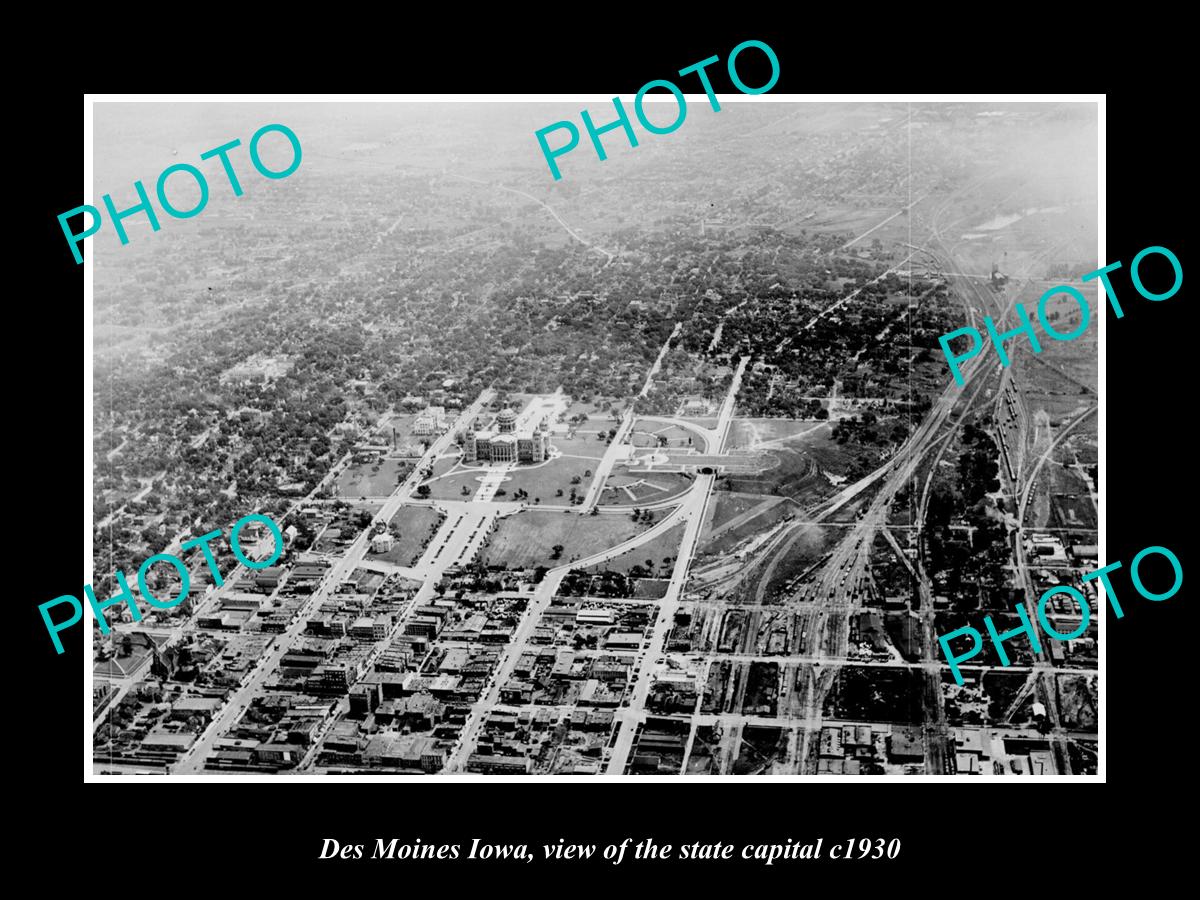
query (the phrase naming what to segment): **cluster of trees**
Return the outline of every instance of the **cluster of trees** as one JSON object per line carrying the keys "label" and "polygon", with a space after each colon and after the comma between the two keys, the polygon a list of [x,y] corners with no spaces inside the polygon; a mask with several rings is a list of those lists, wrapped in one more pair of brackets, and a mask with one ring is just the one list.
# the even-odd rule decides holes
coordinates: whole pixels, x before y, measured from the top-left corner
{"label": "cluster of trees", "polygon": [[[542,248],[531,231],[501,228],[502,240],[466,239],[471,232],[495,226],[494,212],[471,189],[415,177],[412,197],[438,197],[436,217],[420,229],[400,227],[385,237],[389,251],[372,267],[341,265],[377,237],[381,202],[372,178],[341,181],[351,214],[345,221],[314,221],[282,237],[265,220],[205,231],[215,258],[234,273],[217,292],[195,288],[195,275],[153,253],[135,287],[97,285],[97,306],[106,322],[139,321],[151,309],[174,316],[176,327],[156,337],[155,353],[99,360],[95,380],[98,519],[140,489],[139,479],[157,478],[153,492],[162,501],[155,527],[116,541],[105,527],[94,534],[97,555],[126,570],[196,522],[206,528],[234,521],[252,507],[276,512],[314,487],[351,443],[333,431],[341,422],[364,421],[407,396],[449,405],[469,403],[488,384],[502,391],[563,388],[575,396],[631,397],[678,321],[684,324],[676,356],[667,361],[664,396],[686,386],[707,396],[724,385],[706,354],[717,324],[726,321],[717,353],[752,351],[766,357],[812,313],[842,295],[828,286],[831,276],[866,281],[880,266],[831,253],[837,239],[777,232],[624,231],[606,236],[621,255],[609,265],[577,241]],[[811,351],[782,355],[814,380],[848,355],[838,338],[851,326],[815,326]],[[227,374],[252,356],[280,361],[268,375],[235,379]],[[855,350],[888,322],[872,314],[853,326]],[[237,314],[214,323],[213,312],[237,304]],[[743,299],[752,301],[728,317],[728,310]]]}
{"label": "cluster of trees", "polygon": [[567,596],[592,596],[618,598],[627,598],[633,596],[635,585],[634,579],[624,573],[605,570],[595,575],[579,570],[572,570],[563,580],[558,593]]}
{"label": "cluster of trees", "polygon": [[890,426],[882,422],[872,410],[865,410],[861,416],[854,416],[837,420],[832,430],[832,436],[840,445],[849,441],[863,445],[891,444],[899,445],[907,438],[909,431],[905,420],[898,418],[892,419]]}
{"label": "cluster of trees", "polygon": [[[999,489],[998,447],[989,433],[972,421],[963,427],[961,451],[953,474],[939,473],[931,490],[926,523],[926,536],[931,571],[943,579],[952,593],[959,590],[964,581],[978,581],[985,584],[999,585],[1004,583],[1004,568],[1011,555],[1007,529],[997,510],[992,507],[985,495]],[[957,521],[967,527],[966,533],[953,531],[950,526]]]}
{"label": "cluster of trees", "polygon": [[999,490],[999,448],[989,434],[972,423],[968,423],[963,429],[962,448],[957,467],[959,484],[964,503],[968,506],[973,506],[983,499],[986,494]]}

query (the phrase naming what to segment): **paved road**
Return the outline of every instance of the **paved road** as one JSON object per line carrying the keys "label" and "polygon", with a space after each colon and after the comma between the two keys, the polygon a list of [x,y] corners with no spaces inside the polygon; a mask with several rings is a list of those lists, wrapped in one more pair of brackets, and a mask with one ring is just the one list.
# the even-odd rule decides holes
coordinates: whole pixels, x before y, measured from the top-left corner
{"label": "paved road", "polygon": [[[611,751],[606,769],[607,774],[622,774],[627,764],[637,726],[645,721],[646,713],[644,709],[653,671],[664,652],[667,637],[673,628],[687,578],[703,526],[715,476],[700,474],[675,515],[670,518],[685,523],[683,536],[666,593],[660,603],[652,634],[633,679],[629,704],[613,716],[619,730]],[[742,357],[732,380],[712,434],[714,452],[719,452],[727,438],[736,404],[736,398],[749,357]]]}
{"label": "paved road", "polygon": [[[963,422],[967,411],[985,397],[979,386],[998,368],[995,360],[982,353],[963,368],[964,385],[949,384],[920,424],[890,460],[867,479],[873,481],[886,476],[882,486],[865,511],[831,553],[819,577],[814,597],[823,601],[824,609],[816,615],[816,626],[812,631],[817,659],[821,665],[805,711],[806,728],[800,758],[806,759],[810,737],[819,728],[826,694],[833,685],[842,660],[847,657],[850,616],[862,606],[873,587],[869,567],[871,547],[878,529],[885,528],[895,495],[908,484],[926,456],[940,446],[944,450],[949,437],[944,430],[948,423],[951,436]],[[945,724],[939,678],[930,673],[925,690],[927,763],[932,773],[945,771],[943,740]],[[971,321],[984,312],[1006,315],[1016,303],[1015,291],[1007,306],[974,282],[968,282],[961,296]],[[949,270],[958,269],[939,233],[936,221],[950,201],[935,213],[931,243],[938,245],[943,256],[950,261]],[[761,603],[777,561],[786,554],[790,541],[770,564],[759,586],[757,602]],[[951,412],[960,404],[963,412],[956,421],[950,421]],[[932,619],[932,603],[923,607],[927,621]],[[931,646],[936,637],[931,627],[926,637]],[[921,596],[928,598],[924,584]],[[820,314],[828,314],[839,303]],[[934,657],[928,647],[926,657]]]}
{"label": "paved road", "polygon": [[458,741],[449,754],[445,772],[462,771],[477,742],[488,712],[499,706],[499,692],[508,681],[517,661],[527,648],[529,638],[540,621],[542,615],[555,596],[564,578],[571,570],[604,563],[649,541],[687,518],[690,510],[686,500],[697,496],[697,489],[694,485],[683,504],[673,513],[646,531],[628,540],[600,552],[549,570],[537,588],[511,640],[504,648],[494,676],[484,694],[473,704]]}
{"label": "paved road", "polygon": [[696,484],[686,498],[680,514],[685,524],[681,546],[676,557],[667,592],[659,604],[658,613],[650,640],[634,675],[629,706],[618,711],[614,717],[620,731],[613,746],[606,770],[608,774],[621,774],[625,769],[637,725],[645,720],[644,706],[651,680],[651,674],[662,654],[666,639],[674,625],[676,613],[679,607],[689,568],[703,524],[714,477],[710,475],[698,475]]}
{"label": "paved road", "polygon": [[[331,568],[316,591],[302,604],[292,623],[273,643],[240,687],[224,705],[193,746],[171,770],[178,773],[191,774],[201,769],[216,740],[238,720],[269,676],[273,673],[282,657],[292,646],[305,629],[308,619],[337,587],[350,576],[363,559],[369,544],[370,526],[359,535],[346,552]],[[491,399],[491,391],[485,391],[460,417],[456,425],[434,441],[405,481],[400,484],[375,517],[375,521],[387,523],[407,499],[409,493],[421,480],[421,470],[439,456],[453,439],[455,430],[470,423],[484,403]],[[395,626],[400,628],[401,618]]]}
{"label": "paved road", "polygon": [[618,459],[626,451],[622,449],[632,427],[635,416],[632,404],[625,412],[613,438],[609,443],[589,486],[583,502],[579,508],[582,513],[589,513],[599,502],[604,485]]}

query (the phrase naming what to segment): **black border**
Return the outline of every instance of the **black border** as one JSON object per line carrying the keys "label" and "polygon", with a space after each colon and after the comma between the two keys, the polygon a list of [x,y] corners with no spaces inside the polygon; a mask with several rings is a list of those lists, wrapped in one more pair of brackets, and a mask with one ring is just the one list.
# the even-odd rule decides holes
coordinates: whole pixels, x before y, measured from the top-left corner
{"label": "black border", "polygon": [[[828,872],[830,886],[975,885],[989,869],[1008,874],[1014,890],[1030,889],[1041,874],[1069,884],[1072,870],[1095,863],[1092,848],[1129,853],[1144,840],[1157,861],[1170,856],[1171,826],[1155,817],[1189,767],[1186,590],[1160,605],[1133,598],[1106,635],[1106,756],[1111,795],[1052,783],[1020,786],[1020,793],[970,786],[965,793],[942,785],[861,788],[843,783],[582,786],[432,783],[364,786],[350,799],[343,785],[250,799],[235,788],[180,798],[174,785],[162,792],[132,780],[81,793],[79,660],[82,630],[69,632],[62,657],[48,643],[36,604],[79,588],[79,559],[68,540],[79,490],[78,388],[69,359],[82,350],[75,326],[83,275],[66,250],[55,216],[79,204],[82,92],[62,84],[25,99],[23,116],[39,130],[16,219],[33,233],[11,259],[28,276],[14,318],[12,437],[31,426],[36,441],[30,499],[11,508],[18,630],[14,641],[24,657],[10,721],[26,741],[10,741],[10,775],[35,786],[34,820],[16,853],[20,859],[76,853],[92,875],[128,866],[143,875],[172,874],[176,889],[221,890],[226,859],[236,854],[250,883],[353,887],[376,881],[406,889],[412,864],[318,862],[322,838],[369,844],[377,837],[443,842],[605,842],[654,836],[658,843],[796,840],[901,837],[901,859],[840,872],[832,863],[755,866],[755,880],[783,874],[795,890]],[[1077,37],[1062,58],[1042,45],[1014,50],[1016,24],[998,9],[994,20],[950,39],[907,26],[866,45],[854,45],[855,23],[712,29],[703,37],[631,26],[588,39],[576,26],[547,37],[424,41],[412,30],[393,49],[332,50],[328,65],[296,68],[296,55],[276,50],[214,78],[212,69],[116,86],[110,73],[97,76],[99,90],[210,91],[330,90],[328,70],[343,67],[341,90],[633,93],[643,83],[754,37],[771,44],[781,61],[781,78],[772,92],[1105,90],[1118,78],[1084,69],[1080,61],[1116,39],[1105,34],[1090,46]],[[1191,387],[1185,290],[1163,304],[1141,301],[1118,277],[1126,318],[1108,318],[1106,495],[1108,558],[1126,560],[1149,543],[1169,546],[1190,572],[1186,524]],[[1126,82],[1108,93],[1108,260],[1126,261],[1148,244],[1169,246],[1185,262],[1182,206],[1192,176],[1176,131],[1181,109],[1155,56],[1143,88]],[[652,867],[596,862],[584,882],[576,864],[558,874],[536,867],[438,864],[422,872],[454,875],[441,889],[461,890],[461,877],[571,893],[585,888],[595,872],[642,876]],[[67,833],[114,848],[109,864],[93,869],[94,849],[63,849]],[[708,880],[726,863],[654,868]],[[291,58],[295,84],[254,75]],[[988,83],[960,83],[963,70],[998,69]],[[117,827],[105,812],[141,813]],[[1060,22],[1039,22],[1038,32],[1052,34]],[[1118,576],[1123,602],[1132,592]]]}

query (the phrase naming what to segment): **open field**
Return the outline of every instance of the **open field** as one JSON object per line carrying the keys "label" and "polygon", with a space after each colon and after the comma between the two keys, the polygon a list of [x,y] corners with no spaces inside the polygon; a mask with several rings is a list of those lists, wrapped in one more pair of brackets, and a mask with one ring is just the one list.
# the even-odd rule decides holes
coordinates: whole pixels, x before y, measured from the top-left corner
{"label": "open field", "polygon": [[[740,514],[726,519],[722,524],[703,531],[698,549],[698,556],[730,552],[741,542],[771,528],[787,516],[796,514],[798,508],[789,501],[773,497],[756,497],[757,503]],[[719,492],[713,496],[722,499],[726,492]],[[731,495],[739,497],[745,497],[754,495]]]}
{"label": "open field", "polygon": [[[392,447],[394,439],[396,448],[410,447],[417,452],[421,452],[421,445],[423,441],[431,441],[435,439],[436,435],[416,435],[411,431],[417,415],[395,412],[391,412],[385,418],[381,426],[372,433],[370,437],[371,442]],[[447,418],[452,421],[453,413],[447,413]]]}
{"label": "open field", "polygon": [[[500,520],[497,530],[490,538],[479,557],[484,564],[516,568],[557,565],[602,551],[618,544],[645,530],[645,525],[633,522],[631,516],[617,515],[584,516],[564,511],[525,510]],[[564,548],[561,558],[553,558],[552,546],[561,544]]]}
{"label": "open field", "polygon": [[732,473],[720,479],[716,487],[721,490],[789,497],[807,509],[826,498],[846,483],[855,481],[877,468],[881,460],[879,448],[839,443],[831,438],[829,426],[823,423],[801,438],[763,451],[763,457],[778,459],[778,464],[754,473]]}
{"label": "open field", "polygon": [[777,498],[753,494],[746,494],[723,491],[713,492],[709,507],[708,521],[706,523],[706,532],[721,527],[731,520],[764,503],[777,500]]}
{"label": "open field", "polygon": [[412,469],[411,461],[388,457],[376,463],[353,464],[339,475],[336,482],[341,497],[351,499],[362,497],[388,497]]}
{"label": "open field", "polygon": [[814,503],[833,492],[834,487],[829,480],[822,475],[814,460],[806,454],[790,449],[772,449],[768,454],[779,460],[778,465],[757,474],[731,474],[720,478],[715,489],[749,494],[789,496],[806,505]]}
{"label": "open field", "polygon": [[1063,467],[1062,462],[1075,459],[1070,445],[1071,439],[1067,438],[1055,448],[1052,459],[1048,459],[1040,471],[1032,494],[1027,516],[1027,527],[1077,528],[1083,530],[1094,530],[1097,526],[1096,510],[1092,501],[1087,482],[1077,471]]}
{"label": "open field", "polygon": [[1096,510],[1092,502],[1087,483],[1078,473],[1056,465],[1049,468],[1049,482],[1051,493],[1051,524],[1057,527],[1092,529],[1097,527]]}
{"label": "open field", "polygon": [[650,570],[660,577],[669,577],[682,540],[684,524],[680,523],[641,545],[607,562],[586,568],[587,572],[618,571],[626,574],[635,566],[647,567],[646,562],[650,561]]}
{"label": "open field", "polygon": [[752,449],[765,442],[792,439],[801,440],[802,436],[826,424],[818,420],[798,420],[777,418],[734,418],[724,450],[741,449]]}

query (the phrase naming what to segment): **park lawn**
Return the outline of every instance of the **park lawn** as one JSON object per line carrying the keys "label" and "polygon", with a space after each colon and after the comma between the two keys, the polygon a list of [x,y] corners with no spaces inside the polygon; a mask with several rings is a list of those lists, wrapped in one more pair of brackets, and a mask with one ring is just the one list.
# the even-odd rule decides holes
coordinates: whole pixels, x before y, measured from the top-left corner
{"label": "park lawn", "polygon": [[706,441],[702,435],[692,430],[673,424],[645,419],[637,419],[634,424],[630,440],[636,447],[658,447],[658,437],[667,439],[667,446],[671,448],[690,448],[703,453],[706,448]]}
{"label": "park lawn", "polygon": [[368,550],[366,556],[367,560],[387,562],[400,566],[411,567],[419,560],[428,541],[432,539],[446,516],[438,510],[430,507],[418,506],[402,506],[390,520],[389,526],[395,526],[400,533],[392,549],[385,553],[376,554]]}
{"label": "park lawn", "polygon": [[[481,553],[480,558],[486,566],[503,566],[511,569],[541,566],[554,567],[613,547],[645,530],[647,526],[633,522],[630,515],[581,515],[573,512],[544,510],[525,510],[500,519],[496,530]],[[559,544],[565,548],[559,559],[552,558],[552,547]]]}
{"label": "park lawn", "polygon": [[[609,442],[609,432],[616,430],[618,424],[610,420],[606,422],[588,423],[570,433],[574,436],[569,440],[585,442],[584,446],[595,449],[584,450],[584,454],[597,453],[603,454],[607,449]],[[561,446],[557,438],[552,438],[551,445]]]}
{"label": "park lawn", "polygon": [[645,567],[647,559],[652,561],[652,571],[658,576],[669,577],[682,541],[684,524],[681,523],[672,527],[643,544],[609,561],[587,568],[586,571],[596,573],[603,571],[609,571],[627,573],[635,566]]}
{"label": "park lawn", "polygon": [[412,468],[411,461],[388,457],[376,463],[366,463],[354,464],[338,475],[337,482],[340,497],[351,499],[362,497],[389,497]]}
{"label": "park lawn", "polygon": [[[630,507],[656,503],[676,497],[686,492],[694,483],[694,479],[678,473],[658,472],[630,473],[625,465],[614,468],[607,481],[600,497],[600,504],[607,506],[626,506]],[[631,499],[626,490],[618,490],[623,486],[629,486],[637,499]]]}

